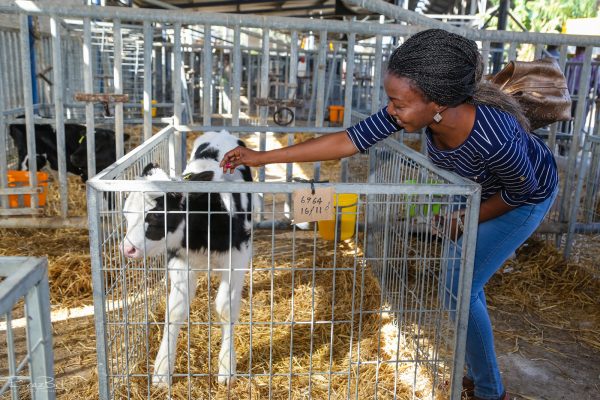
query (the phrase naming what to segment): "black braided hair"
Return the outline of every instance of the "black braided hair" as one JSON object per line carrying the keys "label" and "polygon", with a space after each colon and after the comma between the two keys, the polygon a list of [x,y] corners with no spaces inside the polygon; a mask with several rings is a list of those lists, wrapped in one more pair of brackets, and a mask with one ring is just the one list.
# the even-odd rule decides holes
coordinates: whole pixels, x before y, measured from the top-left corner
{"label": "black braided hair", "polygon": [[439,29],[429,29],[413,35],[394,51],[390,58],[388,65],[388,72],[396,76],[409,78],[414,86],[421,91],[426,100],[432,101],[442,106],[454,107],[463,103],[484,104],[503,110],[513,115],[525,129],[529,131],[529,122],[515,99],[501,91],[497,86],[486,81],[483,77],[483,60],[475,42],[465,37]]}

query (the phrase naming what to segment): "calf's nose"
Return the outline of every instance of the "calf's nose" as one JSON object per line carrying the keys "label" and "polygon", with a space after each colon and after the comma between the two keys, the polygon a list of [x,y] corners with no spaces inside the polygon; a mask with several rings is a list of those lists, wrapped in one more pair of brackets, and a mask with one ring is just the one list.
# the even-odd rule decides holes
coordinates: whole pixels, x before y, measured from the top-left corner
{"label": "calf's nose", "polygon": [[134,246],[129,244],[123,243],[121,245],[121,250],[124,255],[129,258],[138,258],[141,252]]}

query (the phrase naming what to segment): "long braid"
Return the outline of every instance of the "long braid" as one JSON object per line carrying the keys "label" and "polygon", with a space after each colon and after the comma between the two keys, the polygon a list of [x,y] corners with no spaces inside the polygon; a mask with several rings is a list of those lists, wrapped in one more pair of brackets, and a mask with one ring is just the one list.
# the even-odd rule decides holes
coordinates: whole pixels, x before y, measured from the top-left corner
{"label": "long braid", "polygon": [[529,123],[518,103],[511,96],[504,93],[495,85],[483,79],[483,64],[481,56],[475,42],[462,36],[439,29],[430,29],[417,33],[411,37],[393,52],[388,65],[388,71],[397,76],[402,76],[411,79],[417,88],[424,94],[426,98],[440,105],[453,107],[463,103],[483,104],[498,108],[513,115],[525,129],[529,131]]}

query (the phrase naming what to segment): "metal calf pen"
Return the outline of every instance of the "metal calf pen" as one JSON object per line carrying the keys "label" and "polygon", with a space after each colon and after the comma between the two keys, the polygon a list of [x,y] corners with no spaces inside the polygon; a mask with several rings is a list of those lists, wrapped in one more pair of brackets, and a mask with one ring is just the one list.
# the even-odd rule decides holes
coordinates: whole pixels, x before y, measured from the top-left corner
{"label": "metal calf pen", "polygon": [[[175,178],[171,181],[148,181],[136,179],[149,162],[157,163],[164,171],[173,171],[173,162],[178,156],[173,127],[169,126],[89,182],[88,197],[100,387],[100,398],[151,398],[165,394],[190,398],[220,398],[224,396],[244,398],[460,398],[472,266],[480,192],[479,187],[433,167],[424,157],[399,144],[383,144],[372,150],[368,159],[356,165],[356,171],[369,171],[354,184],[329,184],[337,194],[356,194],[354,207],[337,209],[333,240],[322,239],[324,227],[314,224],[302,231],[285,219],[290,212],[283,206],[289,194],[308,184],[265,182],[191,182]],[[210,270],[199,270],[198,289],[182,323],[171,382],[167,387],[152,385],[153,365],[165,320],[168,298],[167,252],[137,260],[125,258],[118,248],[126,232],[122,207],[125,198],[136,191],[162,196],[172,193],[218,195],[222,193],[262,193],[265,207],[261,208],[254,203],[251,212],[255,222],[250,234],[254,254],[244,284],[239,321],[232,323],[236,332],[230,339],[237,350],[236,382],[228,387],[217,383],[221,323],[211,305],[217,289],[210,279],[233,268],[231,262],[221,267],[209,258]],[[446,216],[462,208],[465,212],[465,233],[462,254],[447,252],[451,232],[435,230],[438,215]],[[460,290],[457,296],[444,289],[450,285],[445,274],[447,263],[458,260],[461,264]],[[345,223],[353,239],[339,240]],[[115,209],[105,208],[107,197],[114,199]],[[208,224],[217,215],[207,210]],[[182,209],[187,221],[193,212]],[[187,268],[195,268],[190,254]],[[243,139],[257,134],[239,134]]]}
{"label": "metal calf pen", "polygon": [[[9,394],[13,400],[24,398],[51,400],[55,399],[52,344],[47,264],[46,259],[21,257],[0,257],[0,317],[0,338],[6,345],[6,351],[0,358],[0,398]],[[24,334],[20,335],[22,328],[26,328]]]}

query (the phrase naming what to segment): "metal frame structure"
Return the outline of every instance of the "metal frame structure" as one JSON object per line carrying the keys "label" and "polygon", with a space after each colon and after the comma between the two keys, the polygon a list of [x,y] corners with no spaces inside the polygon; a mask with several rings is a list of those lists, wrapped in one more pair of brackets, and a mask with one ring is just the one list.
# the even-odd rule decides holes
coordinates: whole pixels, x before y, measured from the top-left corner
{"label": "metal frame structure", "polygon": [[[581,75],[588,76],[594,67],[598,70],[591,57],[592,51],[598,45],[595,37],[567,35],[476,30],[445,24],[380,1],[349,0],[348,3],[415,25],[387,25],[372,23],[309,20],[241,15],[182,13],[175,10],[134,10],[119,8],[68,7],[52,1],[35,4],[30,9],[15,0],[0,5],[0,11],[22,15],[22,29],[19,37],[21,60],[24,73],[30,69],[26,15],[52,16],[54,30],[52,51],[54,62],[53,74],[57,77],[64,68],[60,51],[61,23],[64,18],[80,20],[84,31],[82,46],[92,49],[94,25],[115,26],[114,45],[123,48],[123,33],[126,26],[137,26],[144,38],[143,64],[145,69],[157,68],[157,78],[143,80],[143,113],[144,139],[151,136],[153,122],[185,124],[185,110],[192,108],[188,114],[199,116],[201,126],[191,125],[193,129],[211,128],[218,123],[234,126],[253,123],[266,128],[269,123],[267,106],[260,106],[256,120],[240,120],[243,77],[247,78],[250,110],[254,99],[272,97],[271,74],[278,69],[285,78],[281,83],[287,90],[287,99],[293,99],[302,83],[297,76],[297,62],[302,53],[313,61],[307,122],[301,124],[322,133],[328,132],[325,110],[336,87],[353,87],[354,91],[344,90],[343,103],[346,111],[343,126],[348,126],[355,110],[367,114],[385,103],[381,79],[390,45],[426,27],[440,27],[462,34],[479,42],[489,71],[491,43],[505,43],[502,53],[503,62],[516,58],[519,48],[524,45],[534,46],[535,57],[540,56],[547,44],[560,46],[559,64],[564,71],[568,64],[567,53],[568,46],[585,46],[587,50]],[[567,126],[570,132],[561,132],[561,124],[555,124],[543,132],[553,150],[559,142],[566,142],[567,157],[556,156],[565,170],[556,209],[540,231],[560,235],[567,233],[568,219],[579,202],[572,195],[580,165],[583,136],[591,134],[594,118],[587,118],[587,104],[596,104],[597,93],[581,79],[574,122]],[[231,119],[220,120],[213,117],[213,111],[217,106],[213,68],[227,51],[232,65],[230,85]],[[67,226],[82,222],[69,220],[66,199],[62,199],[61,214],[58,219],[41,221],[37,218],[2,218],[0,226]],[[151,100],[170,83],[173,102],[160,104],[173,107],[172,116],[154,120],[151,115]],[[218,25],[232,32],[218,42],[208,40],[195,44],[181,42],[181,33],[192,27],[199,37]],[[201,86],[187,85],[184,66],[187,57],[195,58],[201,50],[207,56],[195,61],[201,72],[192,72]],[[54,117],[49,121],[59,127],[64,121],[65,99],[55,92],[53,99]],[[167,32],[173,43],[151,52],[154,32]],[[124,91],[122,62],[115,57],[113,80],[118,84],[114,91]],[[34,202],[29,209],[0,209],[4,215],[33,214],[40,213]],[[85,116],[88,132],[92,132],[98,111],[90,103]],[[122,133],[125,116],[119,106],[115,106],[115,130]],[[39,106],[28,100],[23,112],[31,129],[33,113]],[[302,36],[312,36],[316,42],[313,50],[303,50],[298,42]],[[347,62],[344,80],[335,70],[336,58],[345,56]],[[94,87],[94,64],[84,68],[88,89]],[[0,197],[15,190],[7,188],[4,171],[0,171]],[[33,192],[34,201],[37,196],[35,174],[31,174],[29,187],[18,190]],[[28,73],[21,74],[21,86],[28,92],[32,91]],[[359,72],[362,66],[367,66],[374,79],[365,82]],[[289,54],[289,62],[271,69],[273,60],[282,59],[281,54]],[[370,48],[362,65],[360,52],[355,50],[358,43]],[[94,142],[90,139],[88,146],[90,168],[94,163]],[[66,174],[59,171],[60,190],[66,194]],[[0,143],[3,136],[8,118],[4,114],[0,119]],[[254,42],[245,53],[242,37],[251,37]],[[6,156],[0,152],[0,168],[4,168]],[[12,40],[13,55],[19,46]],[[315,169],[315,179],[319,174],[318,163]],[[200,112],[194,112],[196,99]],[[346,40],[338,40],[339,35],[346,35]],[[334,52],[328,48],[335,43]],[[298,127],[296,132],[307,131]],[[586,95],[590,102],[582,101]],[[58,138],[63,134],[57,129]]]}
{"label": "metal frame structure", "polygon": [[[6,367],[0,370],[0,396],[9,393],[13,400],[22,398],[25,390],[30,393],[30,398],[37,400],[51,400],[55,399],[52,342],[52,331],[50,321],[50,307],[47,264],[47,259],[28,257],[0,257],[0,297],[0,314],[3,318],[0,324],[0,333],[6,341]],[[26,328],[26,342],[25,353],[21,359],[17,359],[17,355],[23,353],[23,349],[16,350],[15,344],[19,339],[15,325],[18,321]],[[21,320],[15,321],[15,315]]]}
{"label": "metal frame structure", "polygon": [[[256,251],[247,281],[249,311],[236,324],[238,331],[249,330],[249,359],[238,360],[237,378],[253,387],[247,394],[252,397],[254,384],[268,388],[263,394],[271,396],[279,379],[289,383],[290,390],[298,379],[324,379],[330,385],[326,392],[332,397],[332,382],[342,380],[346,398],[358,398],[358,386],[372,385],[375,393],[383,393],[403,385],[398,370],[407,366],[414,369],[410,384],[416,386],[418,365],[432,375],[432,393],[444,392],[454,399],[460,399],[460,382],[462,378],[472,265],[474,257],[480,186],[433,166],[425,157],[396,142],[381,143],[358,168],[366,172],[361,183],[323,184],[335,189],[336,193],[357,194],[358,202],[355,211],[337,213],[335,224],[340,225],[349,213],[354,217],[351,228],[357,248],[348,260],[337,252],[325,261],[320,254],[318,227],[303,231],[290,224],[284,202],[291,192],[307,184],[264,182],[243,183],[171,181],[146,181],[135,179],[149,162],[157,163],[174,177],[178,175],[177,162],[180,158],[176,127],[169,126],[88,182],[88,203],[100,385],[100,398],[139,396],[149,398],[160,393],[173,393],[174,385],[161,390],[152,386],[153,328],[165,324],[154,319],[166,297],[166,255],[127,261],[119,252],[119,245],[125,235],[121,205],[129,192],[182,193],[253,193],[262,195],[264,201],[251,209],[256,221],[250,235]],[[277,329],[298,329],[303,326],[330,331],[325,347],[332,349],[339,327],[348,326],[350,338],[341,354],[350,353],[342,371],[331,360],[325,369],[311,367],[318,354],[312,345],[305,348],[290,339],[287,371],[262,370],[265,354],[273,354]],[[283,321],[260,311],[276,308],[271,287],[271,306],[261,303],[258,282],[266,276],[272,281],[295,271],[312,276],[312,302],[295,305],[309,308],[303,313],[292,311]],[[177,365],[173,380],[187,382],[186,396],[216,397],[220,388],[206,385],[216,374],[209,344],[207,367],[196,366],[192,360]],[[382,343],[374,354],[360,353],[360,343],[374,335],[384,337],[381,323],[374,333],[367,334],[366,321],[372,317],[381,318],[384,314],[394,316],[393,335],[404,338],[395,353],[385,356]],[[451,233],[446,226],[434,235],[437,215],[448,216],[459,209],[465,211],[465,236],[461,255],[447,252]],[[336,305],[336,276],[347,272],[352,278],[352,307],[347,316]],[[460,289],[456,297],[447,292],[446,264],[454,260],[461,262]],[[314,278],[324,273],[333,281],[333,297],[328,305],[319,303]],[[218,327],[220,323],[194,314],[190,308],[185,326],[188,332]],[[253,352],[252,342],[260,337],[256,330],[263,326],[271,326],[270,350]],[[367,305],[371,295],[362,288],[371,274],[377,278],[381,288],[374,305]],[[383,376],[365,381],[358,371],[376,366]],[[292,360],[308,356],[311,364],[292,368]],[[183,354],[191,354],[194,341],[188,338],[181,350]],[[383,383],[384,370],[391,374],[392,389]],[[243,128],[231,128],[242,137],[261,134],[244,132]],[[293,280],[284,301],[295,298]],[[199,294],[210,302],[210,285]],[[105,199],[110,197],[117,208],[107,209]],[[204,277],[220,273],[218,269],[201,272]],[[339,233],[335,233],[333,250],[340,246]],[[453,305],[445,303],[444,296],[450,296]],[[285,266],[291,252],[293,265]],[[221,388],[232,396],[234,388]],[[316,387],[306,389],[315,396]]]}

